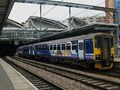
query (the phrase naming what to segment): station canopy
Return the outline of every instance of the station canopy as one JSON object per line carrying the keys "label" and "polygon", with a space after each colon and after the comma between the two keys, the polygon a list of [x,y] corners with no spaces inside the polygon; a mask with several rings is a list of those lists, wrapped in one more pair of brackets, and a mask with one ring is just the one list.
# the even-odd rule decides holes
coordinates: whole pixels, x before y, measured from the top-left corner
{"label": "station canopy", "polygon": [[12,8],[15,0],[0,0],[0,31],[1,31],[5,23],[6,22]]}
{"label": "station canopy", "polygon": [[84,35],[91,33],[96,33],[100,32],[105,33],[112,33],[113,31],[113,33],[117,31],[118,27],[118,25],[116,24],[110,24],[99,23],[95,23],[81,27],[77,29],[74,29],[66,31],[51,35],[46,36],[38,40],[30,42],[32,43],[30,44],[35,43],[47,41],[59,39],[71,37],[75,36]]}

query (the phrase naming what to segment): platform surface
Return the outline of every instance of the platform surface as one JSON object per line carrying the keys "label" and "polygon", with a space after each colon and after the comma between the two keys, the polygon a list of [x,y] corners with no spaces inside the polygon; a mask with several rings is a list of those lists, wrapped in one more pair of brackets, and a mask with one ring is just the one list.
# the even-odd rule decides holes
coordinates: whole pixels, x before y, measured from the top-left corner
{"label": "platform surface", "polygon": [[25,78],[24,76],[23,76],[12,67],[0,58],[0,90],[39,90],[37,88],[26,79]]}

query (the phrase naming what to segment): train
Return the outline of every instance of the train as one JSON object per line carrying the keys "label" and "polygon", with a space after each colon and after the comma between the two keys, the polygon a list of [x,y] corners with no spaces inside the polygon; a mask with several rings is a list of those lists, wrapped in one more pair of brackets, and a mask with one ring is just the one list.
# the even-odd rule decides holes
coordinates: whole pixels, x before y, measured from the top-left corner
{"label": "train", "polygon": [[58,39],[52,40],[43,41],[35,43],[29,44],[30,45],[20,46],[17,50],[17,52],[16,52],[18,56],[27,58],[31,58],[34,60],[46,60],[50,62],[57,62],[61,63],[73,64],[83,67],[88,68],[93,68],[101,70],[111,70],[113,66],[113,62],[115,57],[115,52],[114,37],[113,35],[106,33],[98,32],[96,33],[91,33],[84,35],[80,35],[76,36],[74,35],[70,37],[66,37]]}

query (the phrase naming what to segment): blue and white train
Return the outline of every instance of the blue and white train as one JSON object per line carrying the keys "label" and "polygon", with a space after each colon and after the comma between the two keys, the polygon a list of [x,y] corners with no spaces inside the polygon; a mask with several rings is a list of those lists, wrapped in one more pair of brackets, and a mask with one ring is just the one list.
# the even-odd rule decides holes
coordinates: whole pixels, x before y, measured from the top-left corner
{"label": "blue and white train", "polygon": [[88,68],[93,67],[97,69],[104,70],[108,70],[112,68],[113,66],[113,62],[115,54],[115,51],[113,36],[109,34],[103,33],[93,33],[95,34],[91,34],[85,35],[77,36],[65,38],[54,40],[47,41],[38,43],[36,43],[24,46],[19,47],[17,51],[18,55],[24,57],[40,60],[45,60],[57,62],[68,63],[75,64],[79,65],[83,67],[87,67]]}

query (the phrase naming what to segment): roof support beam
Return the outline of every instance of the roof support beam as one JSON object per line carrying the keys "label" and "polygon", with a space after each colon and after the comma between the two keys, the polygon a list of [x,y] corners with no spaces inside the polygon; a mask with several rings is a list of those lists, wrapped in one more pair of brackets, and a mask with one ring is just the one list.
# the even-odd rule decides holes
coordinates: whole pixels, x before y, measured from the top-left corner
{"label": "roof support beam", "polygon": [[113,12],[116,10],[112,8],[99,7],[99,6],[88,5],[75,3],[65,2],[56,1],[46,0],[16,0],[16,2],[27,3],[40,4],[52,5],[63,6],[68,7],[81,8],[86,9],[97,10],[102,11]]}

